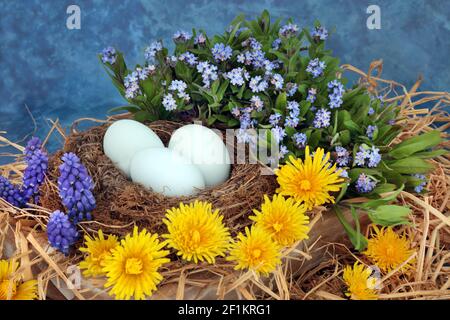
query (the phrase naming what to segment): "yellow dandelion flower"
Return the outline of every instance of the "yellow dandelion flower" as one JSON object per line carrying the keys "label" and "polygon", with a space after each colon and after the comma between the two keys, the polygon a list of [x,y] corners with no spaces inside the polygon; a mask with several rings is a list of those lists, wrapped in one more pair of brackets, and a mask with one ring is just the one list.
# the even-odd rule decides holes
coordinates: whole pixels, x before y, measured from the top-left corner
{"label": "yellow dandelion flower", "polygon": [[308,237],[309,227],[307,226],[309,222],[309,217],[305,215],[306,207],[297,202],[292,198],[285,199],[282,195],[274,195],[271,201],[266,194],[263,199],[265,200],[261,207],[261,211],[253,210],[255,216],[248,217],[255,222],[256,226],[260,226],[265,229],[268,233],[272,234],[274,240],[282,246],[287,246],[291,245],[297,241],[309,238]]}
{"label": "yellow dandelion flower", "polygon": [[[380,229],[374,225],[371,237],[368,241],[368,246],[364,254],[368,257],[384,272],[389,272],[396,268],[407,260],[415,251],[411,248],[411,242],[404,236],[400,236],[389,227]],[[409,269],[414,261],[409,261],[406,265],[401,268],[405,270]]]}
{"label": "yellow dandelion flower", "polygon": [[209,263],[214,263],[217,256],[224,256],[226,251],[229,247],[231,239],[229,231],[223,224],[223,216],[219,215],[219,210],[212,211],[212,205],[207,202],[196,201],[187,205],[180,203],[180,207],[167,210],[166,217],[163,221],[166,225],[169,233],[162,236],[167,239],[168,246],[177,250],[177,255],[188,261],[192,261],[196,262],[205,260]]}
{"label": "yellow dandelion flower", "polygon": [[31,280],[23,282],[21,279],[21,275],[16,273],[19,266],[18,262],[5,260],[0,260],[0,300],[32,300],[37,298],[37,280]]}
{"label": "yellow dandelion flower", "polygon": [[348,288],[346,295],[354,300],[375,300],[379,298],[374,288],[376,283],[376,279],[371,276],[372,271],[368,268],[363,265],[356,262],[353,267],[349,266],[345,266],[343,273],[343,278]]}
{"label": "yellow dandelion flower", "polygon": [[109,295],[115,295],[115,299],[128,300],[133,296],[136,300],[141,300],[151,295],[163,278],[158,269],[164,264],[171,260],[165,258],[170,252],[161,249],[165,246],[165,243],[160,243],[156,234],[150,234],[144,229],[139,232],[137,227],[134,227],[133,233],[128,235],[121,240],[121,244],[112,250],[112,254],[106,256],[103,262],[104,267],[103,270],[107,277],[106,288],[111,288]]}
{"label": "yellow dandelion flower", "polygon": [[266,230],[261,227],[252,226],[252,229],[245,227],[245,235],[241,233],[238,234],[238,241],[233,244],[231,249],[230,254],[227,258],[228,261],[233,261],[238,262],[234,269],[251,269],[260,274],[266,275],[275,270],[277,266],[281,263],[281,246],[273,240],[270,234]]}
{"label": "yellow dandelion flower", "polygon": [[87,253],[87,255],[83,261],[79,265],[80,269],[85,269],[82,273],[86,276],[95,276],[104,275],[102,263],[106,257],[111,254],[112,250],[120,244],[117,237],[113,235],[109,235],[106,239],[101,229],[98,232],[98,236],[93,238],[87,235],[85,237],[85,247],[78,249],[82,252]]}
{"label": "yellow dandelion flower", "polygon": [[328,203],[334,203],[334,197],[330,195],[330,192],[338,192],[341,187],[340,183],[344,181],[339,175],[341,171],[336,169],[336,164],[330,166],[329,161],[330,155],[328,152],[324,157],[324,151],[321,147],[317,149],[313,157],[310,154],[308,145],[305,150],[305,160],[297,159],[291,156],[288,162],[275,171],[277,177],[277,181],[280,186],[277,190],[279,194],[292,197],[296,200],[306,205],[306,209],[310,211],[313,207]]}

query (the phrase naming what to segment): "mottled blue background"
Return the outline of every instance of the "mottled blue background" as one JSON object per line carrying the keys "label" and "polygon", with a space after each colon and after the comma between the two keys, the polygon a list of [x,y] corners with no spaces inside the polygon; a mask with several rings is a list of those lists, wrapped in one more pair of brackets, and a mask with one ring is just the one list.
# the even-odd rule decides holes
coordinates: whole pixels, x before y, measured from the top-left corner
{"label": "mottled blue background", "polygon": [[[49,126],[46,118],[59,119],[66,126],[78,117],[104,117],[108,109],[123,103],[95,56],[104,47],[111,44],[124,51],[130,65],[143,60],[143,51],[146,45],[153,40],[161,38],[167,43],[176,29],[204,28],[210,35],[224,30],[235,15],[243,13],[253,17],[266,8],[276,17],[292,17],[302,26],[311,26],[316,18],[329,28],[336,27],[336,33],[331,36],[328,45],[341,59],[341,63],[351,63],[365,71],[372,60],[382,58],[384,62],[383,77],[396,80],[410,87],[421,73],[425,79],[423,88],[433,90],[450,90],[450,0],[371,1],[353,0],[303,0],[253,1],[231,0],[212,1],[202,0],[193,1],[177,0],[50,0],[0,0],[0,130],[8,131],[8,137],[16,141],[35,130],[25,104],[36,119],[39,136],[44,136]],[[382,30],[367,30],[366,25],[366,9],[371,3],[381,6]],[[81,30],[67,30],[66,25],[66,8],[71,4],[79,5],[82,13]]]}

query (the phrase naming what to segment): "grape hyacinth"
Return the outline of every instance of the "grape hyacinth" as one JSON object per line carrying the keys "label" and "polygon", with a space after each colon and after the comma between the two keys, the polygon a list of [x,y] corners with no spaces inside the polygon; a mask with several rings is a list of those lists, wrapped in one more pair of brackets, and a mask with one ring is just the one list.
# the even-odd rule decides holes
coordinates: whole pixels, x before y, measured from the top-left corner
{"label": "grape hyacinth", "polygon": [[359,176],[357,181],[356,182],[356,190],[360,193],[367,193],[371,192],[374,189],[376,185],[376,181],[371,178],[363,173],[362,172]]}
{"label": "grape hyacinth", "polygon": [[188,32],[184,31],[180,30],[182,31],[177,31],[173,36],[173,40],[176,42],[185,42],[191,39],[192,35]]}
{"label": "grape hyacinth", "polygon": [[336,162],[339,167],[343,167],[347,166],[350,162],[350,154],[348,150],[341,146],[337,146],[335,147],[336,155],[337,155]]}
{"label": "grape hyacinth", "polygon": [[283,37],[287,37],[294,36],[298,33],[299,29],[298,25],[290,23],[289,24],[282,26],[279,31],[279,35]]}
{"label": "grape hyacinth", "polygon": [[45,151],[41,150],[42,144],[39,138],[33,137],[28,143],[24,151],[25,159],[27,166],[24,172],[23,179],[23,183],[21,192],[25,202],[27,202],[33,199],[34,203],[38,203],[39,199],[39,189],[44,181],[45,176],[48,166],[48,157]]}
{"label": "grape hyacinth", "polygon": [[232,51],[231,47],[222,43],[219,43],[215,44],[211,51],[215,60],[218,61],[223,61],[221,62],[228,60],[232,55]]}
{"label": "grape hyacinth", "polygon": [[26,202],[23,197],[22,194],[21,190],[16,186],[11,183],[8,179],[2,176],[0,176],[0,197],[12,205],[19,208],[23,208],[25,206]]}
{"label": "grape hyacinth", "polygon": [[372,126],[373,125],[370,125],[367,127],[366,134],[370,140],[371,139],[372,139],[374,134],[377,129],[377,126],[376,125]]}
{"label": "grape hyacinth", "polygon": [[331,112],[325,109],[322,108],[318,110],[313,121],[313,123],[314,127],[319,129],[328,127],[330,124],[330,122]]}
{"label": "grape hyacinth", "polygon": [[316,28],[312,31],[311,36],[321,40],[326,40],[328,36],[328,30],[325,28],[320,26],[318,27],[314,27]]}
{"label": "grape hyacinth", "polygon": [[108,48],[103,49],[101,55],[101,59],[103,63],[109,63],[112,65],[114,65],[117,59],[117,54],[115,48],[111,47],[106,47]]}
{"label": "grape hyacinth", "polygon": [[74,224],[70,221],[68,216],[61,211],[57,210],[52,213],[48,222],[47,227],[47,232],[48,240],[52,247],[53,247],[60,251],[66,255],[69,253],[70,246],[74,244],[78,238],[78,233]]}
{"label": "grape hyacinth", "polygon": [[147,61],[152,62],[154,59],[157,53],[161,51],[163,49],[162,44],[160,41],[156,41],[152,43],[145,49],[145,50],[144,54]]}
{"label": "grape hyacinth", "polygon": [[328,83],[328,85],[329,95],[328,96],[330,101],[329,101],[328,105],[331,109],[338,108],[342,105],[343,101],[342,96],[343,98],[344,90],[344,86],[338,80],[334,80]]}
{"label": "grape hyacinth", "polygon": [[375,111],[371,106],[368,111],[368,115],[370,116],[374,114],[375,112]]}
{"label": "grape hyacinth", "polygon": [[423,181],[418,185],[416,186],[415,187],[414,189],[416,193],[421,193],[426,185],[427,185],[426,176],[422,174],[413,174],[413,177],[415,177]]}
{"label": "grape hyacinth", "polygon": [[321,61],[318,58],[314,58],[316,59],[313,59],[309,62],[307,67],[306,70],[309,73],[314,77],[312,78],[316,78],[322,75],[324,70],[326,67],[326,66],[325,62]]}
{"label": "grape hyacinth", "polygon": [[63,204],[67,208],[69,217],[75,223],[84,219],[91,220],[91,213],[94,209],[96,205],[96,202],[92,192],[94,186],[92,179],[78,157],[73,153],[65,153],[62,157],[63,163],[59,166],[60,176],[58,179],[58,184],[59,194]]}
{"label": "grape hyacinth", "polygon": [[306,134],[296,132],[292,137],[293,140],[295,144],[298,148],[305,148],[307,142],[307,138]]}
{"label": "grape hyacinth", "polygon": [[308,101],[311,103],[314,103],[316,99],[317,90],[314,88],[310,88],[308,91],[308,95],[306,99]]}

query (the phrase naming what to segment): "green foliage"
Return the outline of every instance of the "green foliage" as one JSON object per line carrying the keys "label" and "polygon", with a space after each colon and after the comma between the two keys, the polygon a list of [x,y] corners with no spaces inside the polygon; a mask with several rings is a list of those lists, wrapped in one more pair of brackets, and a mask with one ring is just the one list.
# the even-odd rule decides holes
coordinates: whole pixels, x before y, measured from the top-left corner
{"label": "green foliage", "polygon": [[[172,54],[162,45],[150,55],[146,52],[146,63],[131,68],[126,64],[122,53],[117,51],[113,64],[107,62],[102,64],[114,85],[128,103],[113,110],[131,112],[138,121],[152,121],[160,119],[181,120],[199,119],[209,126],[248,129],[281,129],[285,135],[279,142],[287,151],[281,163],[290,155],[303,158],[305,145],[300,145],[295,139],[299,134],[306,136],[306,144],[312,149],[320,147],[331,153],[331,162],[337,161],[337,147],[342,147],[349,152],[349,162],[340,166],[348,172],[341,194],[336,195],[338,201],[348,198],[364,196],[371,200],[357,209],[368,213],[373,222],[384,225],[393,225],[406,222],[408,208],[396,208],[388,204],[383,194],[405,188],[410,191],[424,183],[416,174],[425,174],[434,168],[426,159],[445,154],[447,150],[433,150],[441,141],[439,131],[433,131],[413,137],[398,144],[392,143],[402,130],[402,126],[394,124],[399,117],[400,108],[396,102],[388,104],[381,98],[372,95],[361,85],[345,89],[347,79],[338,77],[342,72],[339,61],[325,46],[325,41],[307,28],[293,30],[285,34],[283,30],[294,21],[271,20],[268,10],[253,20],[247,20],[242,14],[235,18],[224,33],[208,37],[204,30],[192,29],[192,36],[184,39],[174,39],[175,47]],[[358,230],[354,230],[338,212],[339,217],[355,246],[361,250],[367,243]],[[381,157],[372,165],[356,162],[357,154],[361,150],[375,150]],[[377,184],[371,191],[363,194],[355,186],[362,173]],[[332,87],[335,80],[342,86],[342,102],[333,107]],[[320,108],[330,113],[329,124],[321,126],[314,124]],[[308,70],[308,65],[316,59],[326,65],[316,77]],[[291,103],[298,103],[297,124],[289,125],[286,120],[292,116]],[[265,141],[258,139],[260,148],[278,139],[275,132],[269,130]],[[230,56],[219,60],[215,55],[216,45],[229,49]],[[267,84],[262,90],[255,90],[251,82],[259,77]],[[229,73],[241,69],[242,82],[233,80]],[[182,94],[170,87],[180,81],[185,84]],[[255,107],[253,99],[257,98],[264,104],[259,108]],[[279,114],[280,121],[275,125],[270,117]],[[276,86],[276,76],[282,77],[281,86]],[[201,70],[206,64],[212,69],[207,73]],[[146,77],[137,76],[143,69],[147,72]],[[358,217],[355,210],[352,215],[358,226]],[[198,41],[197,36],[202,36],[204,41]],[[310,91],[316,92],[311,100]],[[194,60],[185,59],[190,54]],[[314,27],[321,27],[317,21]]]}

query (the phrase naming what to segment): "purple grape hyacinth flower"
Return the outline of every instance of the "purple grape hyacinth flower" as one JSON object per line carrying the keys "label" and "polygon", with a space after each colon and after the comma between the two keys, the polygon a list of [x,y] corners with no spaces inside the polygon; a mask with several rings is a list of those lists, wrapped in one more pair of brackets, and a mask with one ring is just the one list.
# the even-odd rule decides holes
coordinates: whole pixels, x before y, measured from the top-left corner
{"label": "purple grape hyacinth flower", "polygon": [[23,178],[23,182],[21,190],[24,201],[27,202],[33,199],[34,203],[38,203],[39,199],[39,187],[43,184],[45,176],[48,166],[48,157],[46,152],[42,150],[42,143],[39,138],[33,137],[28,143],[24,151],[25,159],[27,166],[24,172]]}
{"label": "purple grape hyacinth flower", "polygon": [[78,233],[75,224],[72,223],[67,215],[62,212],[58,210],[52,213],[48,222],[47,227],[47,232],[48,240],[52,247],[60,251],[66,255],[68,255],[70,247],[75,243],[78,238]]}
{"label": "purple grape hyacinth flower", "polygon": [[59,166],[60,176],[58,179],[58,184],[59,194],[63,204],[67,208],[69,218],[76,223],[84,219],[91,220],[91,212],[96,208],[96,202],[92,192],[94,186],[92,178],[88,174],[87,170],[81,162],[79,158],[73,153],[65,153],[62,157],[63,163]]}
{"label": "purple grape hyacinth flower", "polygon": [[12,205],[19,208],[23,208],[25,206],[26,202],[23,197],[22,194],[21,190],[16,186],[11,183],[8,179],[2,176],[0,176],[0,197]]}

